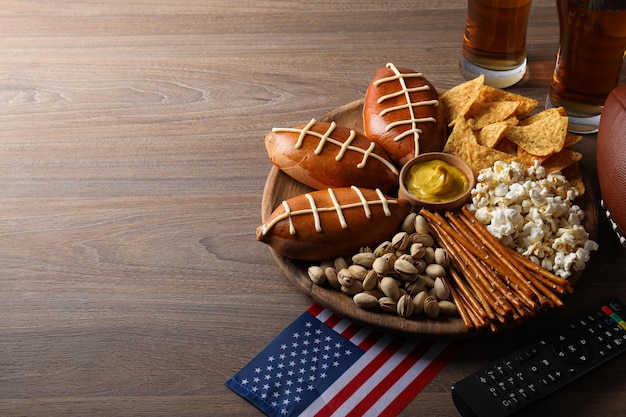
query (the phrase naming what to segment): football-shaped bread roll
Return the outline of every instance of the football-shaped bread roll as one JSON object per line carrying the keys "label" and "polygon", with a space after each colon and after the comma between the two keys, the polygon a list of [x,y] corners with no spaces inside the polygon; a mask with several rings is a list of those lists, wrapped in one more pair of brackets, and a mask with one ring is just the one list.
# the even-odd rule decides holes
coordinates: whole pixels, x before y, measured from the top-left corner
{"label": "football-shaped bread roll", "polygon": [[316,260],[333,259],[339,256],[350,256],[357,252],[360,247],[376,245],[392,236],[396,232],[410,210],[410,203],[406,200],[387,197],[380,190],[362,189],[353,186],[333,189],[319,190],[296,196],[282,202],[256,231],[257,240],[266,243],[277,252],[289,258],[305,260]]}
{"label": "football-shaped bread roll", "polygon": [[418,154],[437,151],[442,151],[446,140],[446,127],[444,117],[443,106],[440,102],[438,92],[426,79],[422,74],[406,68],[397,68],[392,64],[388,64],[377,71],[366,92],[363,112],[364,130],[365,135],[380,144],[395,163],[401,166]]}
{"label": "football-shaped bread roll", "polygon": [[380,188],[385,194],[393,194],[398,186],[398,170],[382,147],[354,130],[327,122],[319,122],[313,119],[307,125],[300,125],[293,128],[275,128],[265,136],[265,145],[271,162],[292,178],[315,189],[334,188],[356,186],[366,188]]}

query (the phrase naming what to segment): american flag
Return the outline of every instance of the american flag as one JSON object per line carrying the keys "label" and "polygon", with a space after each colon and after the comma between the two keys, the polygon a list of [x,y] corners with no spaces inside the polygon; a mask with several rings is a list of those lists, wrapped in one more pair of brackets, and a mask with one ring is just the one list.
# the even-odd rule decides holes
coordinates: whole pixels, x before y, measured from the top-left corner
{"label": "american flag", "polygon": [[407,337],[375,331],[342,318],[314,303],[310,308],[282,332],[260,353],[224,384],[249,401],[269,416],[395,416],[433,379],[458,350],[459,343],[444,340],[434,341],[413,337]]}

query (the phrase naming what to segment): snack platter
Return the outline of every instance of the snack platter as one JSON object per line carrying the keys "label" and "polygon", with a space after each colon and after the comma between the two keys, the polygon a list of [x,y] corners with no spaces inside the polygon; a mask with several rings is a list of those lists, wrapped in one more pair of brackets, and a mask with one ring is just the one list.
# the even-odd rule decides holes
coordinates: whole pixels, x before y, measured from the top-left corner
{"label": "snack platter", "polygon": [[[418,317],[405,318],[392,314],[358,308],[350,297],[334,289],[313,283],[306,272],[310,262],[291,259],[270,248],[275,260],[290,282],[314,301],[345,318],[377,328],[387,330],[441,337],[465,338],[485,333],[471,331],[467,329],[460,317],[454,316],[436,318]],[[313,189],[293,179],[273,165],[267,178],[262,201],[262,215],[264,219],[270,216],[273,210],[288,198],[309,192]],[[363,112],[364,98],[340,107],[323,116],[320,120],[351,128],[363,132]],[[586,190],[585,194],[575,201],[585,213],[583,224],[592,240],[596,239],[598,210],[593,190],[583,172],[583,179]],[[581,278],[582,271],[574,273],[568,280],[573,286]],[[505,327],[514,327],[515,323]]]}

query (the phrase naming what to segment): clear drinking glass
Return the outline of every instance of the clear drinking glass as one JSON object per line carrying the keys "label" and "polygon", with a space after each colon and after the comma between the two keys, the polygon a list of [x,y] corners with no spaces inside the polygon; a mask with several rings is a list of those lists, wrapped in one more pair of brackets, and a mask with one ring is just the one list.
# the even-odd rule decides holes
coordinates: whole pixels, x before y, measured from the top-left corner
{"label": "clear drinking glass", "polygon": [[593,133],[597,131],[604,102],[611,91],[618,86],[626,47],[626,0],[556,0],[559,18],[560,36],[559,49],[552,81],[546,104],[547,107],[563,107],[570,118],[570,131],[577,133]]}
{"label": "clear drinking glass", "polygon": [[466,24],[460,67],[461,74],[467,79],[472,79],[484,73],[485,83],[494,87],[503,88],[513,85],[522,79],[526,70],[526,36],[527,26],[532,0],[468,0]]}

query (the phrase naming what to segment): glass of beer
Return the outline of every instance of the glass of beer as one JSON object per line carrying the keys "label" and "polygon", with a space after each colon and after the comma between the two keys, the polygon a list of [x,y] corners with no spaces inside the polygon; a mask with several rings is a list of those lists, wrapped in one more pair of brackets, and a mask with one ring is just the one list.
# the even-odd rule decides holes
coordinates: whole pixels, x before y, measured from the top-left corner
{"label": "glass of beer", "polygon": [[468,0],[466,24],[460,64],[460,71],[467,80],[485,74],[485,83],[493,87],[504,88],[513,85],[522,79],[526,70],[526,36],[527,26],[532,0]]}
{"label": "glass of beer", "polygon": [[563,107],[569,116],[570,130],[575,133],[596,133],[604,103],[611,90],[618,86],[626,48],[626,0],[556,0],[559,15],[560,41],[552,82],[545,107]]}

